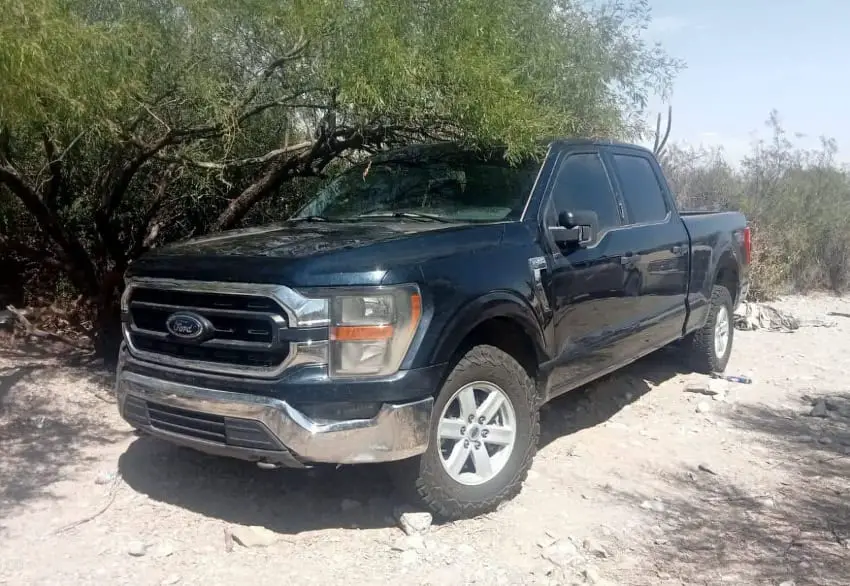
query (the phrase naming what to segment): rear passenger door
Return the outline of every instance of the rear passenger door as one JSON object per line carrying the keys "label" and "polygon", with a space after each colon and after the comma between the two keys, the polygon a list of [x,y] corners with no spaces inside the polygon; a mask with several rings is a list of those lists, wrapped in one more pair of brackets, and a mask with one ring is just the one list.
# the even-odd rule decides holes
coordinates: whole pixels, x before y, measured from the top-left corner
{"label": "rear passenger door", "polygon": [[631,262],[632,269],[626,288],[634,302],[633,309],[638,320],[635,329],[641,333],[633,341],[636,351],[660,347],[681,336],[686,313],[686,297],[688,281],[689,238],[683,222],[676,212],[672,199],[656,162],[647,151],[625,147],[608,147],[603,154],[613,172],[614,178],[625,207],[624,229],[634,247]]}

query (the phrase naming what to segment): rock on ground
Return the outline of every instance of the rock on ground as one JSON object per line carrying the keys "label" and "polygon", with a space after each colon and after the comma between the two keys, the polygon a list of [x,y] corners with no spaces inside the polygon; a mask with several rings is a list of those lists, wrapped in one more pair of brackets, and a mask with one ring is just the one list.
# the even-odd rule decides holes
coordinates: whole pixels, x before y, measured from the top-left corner
{"label": "rock on ground", "polygon": [[148,549],[146,544],[140,541],[133,541],[128,545],[127,552],[128,554],[134,557],[141,557],[146,555]]}
{"label": "rock on ground", "polygon": [[278,540],[279,536],[272,531],[260,526],[235,526],[229,530],[235,542],[247,548],[264,547],[270,546]]}
{"label": "rock on ground", "polygon": [[413,535],[423,533],[429,531],[433,520],[431,513],[425,512],[419,512],[400,509],[396,511],[396,517],[400,526],[407,535]]}

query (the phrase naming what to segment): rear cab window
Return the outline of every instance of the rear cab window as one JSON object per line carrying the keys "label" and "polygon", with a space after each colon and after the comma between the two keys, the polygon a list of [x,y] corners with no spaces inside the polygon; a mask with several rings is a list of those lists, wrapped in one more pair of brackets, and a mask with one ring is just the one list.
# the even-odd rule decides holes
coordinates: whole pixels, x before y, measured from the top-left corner
{"label": "rear cab window", "polygon": [[614,169],[620,184],[620,189],[626,208],[628,220],[628,224],[647,224],[665,222],[670,211],[660,183],[652,163],[646,156],[617,153],[612,153],[611,157],[613,161]]}

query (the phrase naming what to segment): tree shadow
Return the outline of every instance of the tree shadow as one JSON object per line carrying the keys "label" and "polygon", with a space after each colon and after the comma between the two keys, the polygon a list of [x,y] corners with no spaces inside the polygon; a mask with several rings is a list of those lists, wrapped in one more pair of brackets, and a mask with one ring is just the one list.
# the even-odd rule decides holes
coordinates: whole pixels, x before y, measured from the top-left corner
{"label": "tree shadow", "polygon": [[15,385],[19,382],[27,377],[39,367],[35,364],[27,363],[28,364],[17,365],[10,367],[0,369],[0,413],[2,413],[3,404],[5,399]]}
{"label": "tree shadow", "polygon": [[[323,467],[310,470],[262,470],[250,463],[209,456],[150,437],[142,436],[131,444],[119,460],[119,470],[129,486],[153,499],[231,523],[243,525],[261,525],[279,533],[290,534],[330,528],[380,528],[394,525],[393,511],[396,506],[408,504],[407,495],[392,478],[400,464]],[[645,359],[626,369],[623,373],[556,400],[543,417],[543,445],[563,436],[607,420],[621,408],[680,371],[670,356],[659,355]],[[591,406],[584,410],[583,401]]]}
{"label": "tree shadow", "polygon": [[104,365],[104,361],[96,355],[89,352],[74,349],[60,343],[46,344],[35,344],[30,342],[17,340],[13,342],[3,340],[4,344],[0,344],[0,359],[5,359],[13,361],[30,360],[53,360],[59,366],[75,367],[109,368]]}
{"label": "tree shadow", "polygon": [[[93,459],[82,455],[93,445],[108,444],[120,439],[121,433],[104,425],[98,409],[92,406],[96,399],[82,390],[86,385],[86,378],[76,377],[76,373],[39,362],[30,362],[15,365],[0,371],[0,480],[0,518],[5,517],[35,498],[55,498],[52,486],[67,477],[71,469]],[[75,391],[71,398],[56,396],[57,385],[70,385]]]}
{"label": "tree shadow", "polygon": [[[840,392],[825,396],[830,407],[826,418],[809,417],[810,403],[798,408],[773,409],[763,406],[739,406],[728,414],[727,421],[732,426],[755,433],[754,444],[763,446],[770,458],[757,464],[747,480],[761,483],[745,487],[719,468],[713,473],[697,470],[685,470],[661,479],[673,497],[665,499],[655,527],[653,559],[662,567],[679,569],[676,579],[684,583],[717,583],[730,580],[736,583],[778,584],[793,580],[797,586],[806,584],[829,585],[847,584],[850,571],[850,393]],[[648,495],[619,493],[617,497],[633,504],[645,503]],[[781,475],[782,481],[767,480]]]}

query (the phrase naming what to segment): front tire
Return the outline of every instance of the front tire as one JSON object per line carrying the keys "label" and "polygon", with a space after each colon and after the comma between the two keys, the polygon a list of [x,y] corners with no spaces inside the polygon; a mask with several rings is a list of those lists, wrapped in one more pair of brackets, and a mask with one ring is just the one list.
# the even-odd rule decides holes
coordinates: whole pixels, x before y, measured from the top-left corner
{"label": "front tire", "polygon": [[714,285],[712,293],[709,315],[703,328],[690,335],[686,340],[685,349],[692,367],[696,372],[707,374],[723,372],[726,368],[731,354],[734,336],[733,313],[733,302],[732,297],[728,289],[719,285]]}
{"label": "front tire", "polygon": [[451,371],[436,400],[432,417],[429,447],[419,460],[415,484],[418,495],[427,507],[439,517],[447,520],[472,517],[494,510],[500,504],[516,496],[520,491],[535,454],[540,431],[536,389],[533,381],[523,367],[511,356],[498,348],[484,345],[474,347],[463,356]]}

